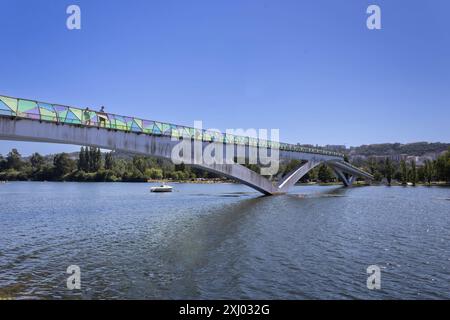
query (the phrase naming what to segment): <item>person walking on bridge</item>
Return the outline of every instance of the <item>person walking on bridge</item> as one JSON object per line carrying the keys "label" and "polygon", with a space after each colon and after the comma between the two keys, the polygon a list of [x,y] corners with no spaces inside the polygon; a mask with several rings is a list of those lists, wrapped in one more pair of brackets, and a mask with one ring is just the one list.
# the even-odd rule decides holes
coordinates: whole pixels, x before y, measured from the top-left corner
{"label": "person walking on bridge", "polygon": [[99,126],[101,126],[106,127],[106,123],[108,119],[108,117],[106,113],[105,112],[105,108],[103,105],[98,113],[97,113],[99,121]]}
{"label": "person walking on bridge", "polygon": [[88,107],[86,107],[86,109],[84,111],[83,116],[85,125],[91,125],[90,115],[90,111]]}

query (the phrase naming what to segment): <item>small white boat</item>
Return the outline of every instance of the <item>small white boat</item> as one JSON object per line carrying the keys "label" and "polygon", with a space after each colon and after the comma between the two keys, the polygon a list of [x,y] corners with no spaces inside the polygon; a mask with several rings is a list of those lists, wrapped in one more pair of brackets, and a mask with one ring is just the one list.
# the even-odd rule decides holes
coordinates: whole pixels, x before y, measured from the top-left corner
{"label": "small white boat", "polygon": [[171,192],[173,191],[173,187],[166,185],[162,185],[158,187],[151,187],[150,190],[152,192]]}

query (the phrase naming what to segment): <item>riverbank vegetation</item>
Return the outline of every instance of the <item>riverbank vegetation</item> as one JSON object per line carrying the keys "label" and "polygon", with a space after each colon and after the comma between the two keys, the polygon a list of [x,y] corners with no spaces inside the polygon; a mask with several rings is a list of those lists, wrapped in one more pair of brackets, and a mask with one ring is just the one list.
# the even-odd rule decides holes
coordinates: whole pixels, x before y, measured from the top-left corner
{"label": "riverbank vegetation", "polygon": [[[13,149],[4,157],[0,155],[0,181],[62,181],[99,182],[138,182],[166,180],[179,181],[200,181],[227,180],[216,175],[183,164],[179,165],[174,165],[167,160],[135,155],[123,154],[113,152],[103,153],[98,148],[82,147],[79,153],[61,153],[49,156],[45,156],[35,153],[29,157],[22,157],[18,150]],[[419,183],[428,184],[439,182],[450,183],[450,149],[434,161],[428,160],[422,165],[418,166],[414,161],[406,161],[394,162],[387,157],[383,160],[370,158],[359,166],[374,176],[376,182],[405,184],[410,183],[414,185]],[[328,166],[320,165],[311,171],[301,179],[301,182],[317,182],[328,183],[337,182],[336,177]],[[281,163],[279,173],[271,178],[278,181],[286,174],[298,168],[302,163],[296,160],[285,163]],[[246,165],[249,169],[259,172],[259,167],[255,165]]]}
{"label": "riverbank vegetation", "polygon": [[178,181],[196,179],[217,179],[218,177],[209,173],[197,170],[184,165],[172,165],[170,161],[141,156],[122,156],[118,157],[112,152],[102,154],[99,148],[83,147],[78,154],[61,153],[46,157],[36,153],[24,159],[16,149],[11,150],[6,157],[0,156],[0,180],[9,181],[50,181],[111,182],[121,181],[128,182],[144,182],[150,180],[174,180]]}
{"label": "riverbank vegetation", "polygon": [[392,161],[388,156],[384,159],[375,160],[374,158],[370,158],[362,164],[363,169],[372,174],[374,177],[375,182],[384,182],[389,185],[395,183],[404,185],[409,183],[413,185],[419,184],[446,183],[450,183],[450,148],[435,160],[426,160],[419,166],[414,159],[408,161],[406,160],[401,160],[397,162]]}

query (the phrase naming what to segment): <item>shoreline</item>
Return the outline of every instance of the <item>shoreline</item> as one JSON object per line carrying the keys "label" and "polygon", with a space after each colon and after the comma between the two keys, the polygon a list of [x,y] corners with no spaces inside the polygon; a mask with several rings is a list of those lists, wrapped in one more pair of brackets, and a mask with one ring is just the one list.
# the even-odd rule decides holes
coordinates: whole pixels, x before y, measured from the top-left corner
{"label": "shoreline", "polygon": [[[16,180],[0,181],[0,185],[5,184],[12,182],[37,182],[44,183],[48,182],[57,183],[143,183],[141,184],[147,183],[168,184],[172,183],[189,184],[241,184],[232,180],[218,179],[194,180],[186,180],[154,179],[150,179],[146,181],[83,181],[61,180]],[[450,183],[444,182],[432,182],[431,184],[425,183],[418,183],[414,186],[409,185],[405,185],[398,183],[393,183],[389,185],[382,183],[376,183],[354,182],[353,187],[375,186],[398,187],[450,187]],[[294,186],[340,186],[344,185],[340,182],[306,182],[304,183],[298,183]]]}

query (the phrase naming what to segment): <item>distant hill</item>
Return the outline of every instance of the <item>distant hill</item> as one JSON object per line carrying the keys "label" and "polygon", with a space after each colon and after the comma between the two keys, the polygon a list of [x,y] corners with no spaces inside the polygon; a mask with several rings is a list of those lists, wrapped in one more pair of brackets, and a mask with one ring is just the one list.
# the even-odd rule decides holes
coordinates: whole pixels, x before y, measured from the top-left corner
{"label": "distant hill", "polygon": [[373,144],[369,145],[362,145],[358,147],[350,147],[350,154],[354,155],[373,156],[379,156],[396,155],[405,154],[409,156],[422,156],[426,154],[433,153],[440,153],[445,151],[449,149],[450,143],[442,143],[438,142],[434,143],[422,142],[417,142],[413,143],[404,144],[396,143]]}

